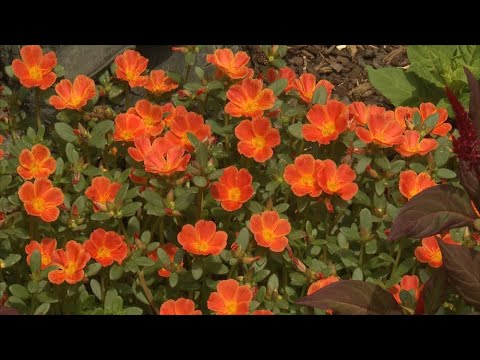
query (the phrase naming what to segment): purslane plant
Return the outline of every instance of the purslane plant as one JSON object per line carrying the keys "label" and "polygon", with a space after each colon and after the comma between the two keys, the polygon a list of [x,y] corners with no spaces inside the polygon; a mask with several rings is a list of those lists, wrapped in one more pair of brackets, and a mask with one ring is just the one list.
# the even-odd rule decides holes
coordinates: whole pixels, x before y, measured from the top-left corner
{"label": "purslane plant", "polygon": [[[319,311],[298,299],[349,286],[384,299],[370,306],[357,306],[357,313],[402,313],[466,312],[464,301],[448,297],[446,306],[433,307],[420,296],[431,289],[432,280],[448,263],[442,263],[443,242],[470,245],[471,234],[452,232],[439,241],[426,232],[421,247],[412,241],[393,242],[386,239],[395,232],[397,215],[428,190],[460,185],[453,169],[456,163],[452,148],[452,131],[445,110],[427,102],[413,108],[399,107],[392,111],[358,102],[347,105],[336,99],[334,85],[305,72],[299,76],[283,65],[284,46],[265,47],[273,68],[259,75],[248,66],[249,54],[224,48],[207,55],[205,60],[217,69],[211,76],[195,64],[202,51],[198,45],[173,48],[185,55],[186,68],[183,74],[148,69],[148,60],[135,50],[126,50],[95,80],[82,75],[64,80],[54,53],[43,54],[41,46],[23,46],[20,58],[4,70],[11,78],[2,85],[0,132],[0,278],[1,312],[15,310],[27,314],[331,314],[352,312],[325,300]],[[193,71],[198,79],[189,82]]]}

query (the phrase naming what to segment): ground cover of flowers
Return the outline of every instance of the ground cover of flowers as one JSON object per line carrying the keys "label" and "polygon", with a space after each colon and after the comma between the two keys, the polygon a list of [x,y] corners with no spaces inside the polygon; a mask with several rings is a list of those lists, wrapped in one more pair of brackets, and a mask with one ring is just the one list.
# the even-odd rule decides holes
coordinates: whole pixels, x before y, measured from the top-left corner
{"label": "ground cover of flowers", "polygon": [[[261,75],[249,68],[249,55],[221,47],[205,58],[216,69],[212,74],[195,65],[199,51],[199,46],[173,48],[184,54],[187,66],[183,74],[148,69],[148,60],[134,50],[124,51],[105,72],[93,79],[80,75],[73,79],[62,79],[62,69],[53,52],[46,53],[36,45],[21,48],[21,57],[4,70],[9,77],[1,86],[0,113],[0,310],[6,312],[14,308],[24,314],[266,314],[336,314],[329,309],[314,309],[295,302],[299,299],[341,280],[358,280],[376,284],[389,291],[406,314],[424,313],[420,298],[425,283],[443,266],[439,242],[458,245],[475,243],[475,236],[461,229],[423,238],[420,242],[407,239],[401,242],[386,241],[393,221],[401,208],[420,191],[441,184],[459,185],[452,143],[453,130],[446,110],[428,102],[392,110],[357,102],[348,105],[334,99],[335,86],[308,73],[297,75],[284,63],[285,46],[271,46],[267,55],[273,67]],[[467,306],[453,293],[439,307],[439,313],[460,312]]]}

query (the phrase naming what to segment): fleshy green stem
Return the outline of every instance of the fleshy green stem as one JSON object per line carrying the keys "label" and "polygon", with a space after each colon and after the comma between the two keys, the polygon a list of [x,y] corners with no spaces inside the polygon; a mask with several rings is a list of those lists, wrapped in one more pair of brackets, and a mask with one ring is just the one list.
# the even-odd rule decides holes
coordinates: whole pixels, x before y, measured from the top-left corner
{"label": "fleshy green stem", "polygon": [[365,242],[362,241],[361,244],[360,248],[359,263],[359,268],[362,268],[364,258],[365,246]]}
{"label": "fleshy green stem", "polygon": [[148,287],[146,283],[143,271],[137,271],[137,275],[141,286],[144,293],[150,305],[154,312],[158,315],[160,314],[159,309],[155,304],[154,301],[152,293]]}
{"label": "fleshy green stem", "polygon": [[37,131],[38,131],[41,125],[41,121],[40,102],[40,89],[41,88],[37,87],[35,89],[35,100],[36,118],[36,123]]}
{"label": "fleshy green stem", "polygon": [[401,244],[399,244],[399,248],[397,252],[397,254],[392,270],[390,277],[390,279],[392,278],[397,268],[400,261],[401,256],[402,252],[402,248]]}

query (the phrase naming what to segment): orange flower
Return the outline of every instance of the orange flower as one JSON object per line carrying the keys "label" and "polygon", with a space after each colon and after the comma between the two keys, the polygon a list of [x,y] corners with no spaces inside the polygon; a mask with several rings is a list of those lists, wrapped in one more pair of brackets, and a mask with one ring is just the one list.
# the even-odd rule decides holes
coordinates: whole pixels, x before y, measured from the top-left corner
{"label": "orange flower", "polygon": [[405,139],[403,143],[395,147],[395,149],[398,153],[404,157],[409,157],[418,154],[422,156],[437,148],[437,143],[435,139],[423,138],[420,142],[420,132],[413,130],[405,130]]}
{"label": "orange flower", "polygon": [[[442,255],[436,236],[430,236],[422,239],[422,246],[417,247],[414,251],[415,256],[419,262],[423,263],[427,263],[433,268],[438,268],[442,266]],[[441,238],[443,242],[448,244],[460,246],[460,244],[452,240],[450,233]]]}
{"label": "orange flower", "polygon": [[98,228],[91,233],[89,240],[85,241],[83,245],[85,250],[90,254],[92,258],[104,267],[111,265],[115,260],[120,266],[127,256],[127,245],[123,237],[113,231],[106,231],[102,228]]}
{"label": "orange flower", "polygon": [[146,154],[152,151],[152,145],[148,136],[139,136],[134,139],[134,147],[129,147],[127,151],[128,151],[129,154],[135,161],[139,162],[143,162]]}
{"label": "orange flower", "polygon": [[130,87],[140,87],[145,85],[149,81],[147,76],[140,75],[146,70],[149,60],[142,56],[141,56],[139,52],[132,50],[126,50],[123,54],[119,55],[115,58],[116,70],[116,75],[118,79],[124,80],[128,82]]}
{"label": "orange flower", "polygon": [[163,120],[165,127],[170,128],[173,121],[177,116],[185,116],[189,113],[188,112],[184,106],[179,106],[175,108],[175,106],[171,103],[167,103],[162,106],[162,108],[164,116]]}
{"label": "orange flower", "polygon": [[12,69],[14,73],[19,79],[21,84],[26,88],[39,87],[43,90],[45,90],[51,86],[56,80],[56,75],[52,70],[57,64],[56,56],[54,52],[50,52],[44,55],[41,47],[37,45],[28,45],[21,48],[20,53],[22,60],[16,59],[12,61]]}
{"label": "orange flower", "polygon": [[424,172],[417,175],[416,171],[410,170],[400,172],[399,188],[400,192],[404,196],[408,199],[410,199],[417,194],[424,190],[428,188],[436,185],[435,181],[431,179],[431,177],[428,173]]}
{"label": "orange flower", "polygon": [[308,112],[306,116],[310,124],[303,125],[302,130],[303,137],[308,141],[316,141],[320,144],[329,144],[332,140],[336,140],[341,133],[346,130],[348,122],[348,115],[347,108],[343,103],[336,100],[330,100],[324,105],[315,104]]}
{"label": "orange flower", "polygon": [[156,95],[160,95],[167,92],[171,91],[175,89],[179,86],[176,82],[169,78],[163,70],[152,70],[149,75],[149,77],[145,87],[146,90]]}
{"label": "orange flower", "polygon": [[405,127],[407,123],[411,123],[414,115],[417,112],[419,112],[419,109],[415,107],[414,108],[408,107],[404,107],[400,106],[395,109],[394,114],[396,120],[404,127]]}
{"label": "orange flower", "polygon": [[286,247],[288,243],[287,235],[291,232],[291,227],[289,221],[285,219],[280,219],[279,214],[275,211],[266,211],[260,214],[255,214],[251,216],[249,226],[250,230],[254,235],[255,240],[259,246],[270,248],[271,251],[276,252],[282,252]]}
{"label": "orange flower", "polygon": [[263,84],[262,80],[245,78],[240,84],[232,85],[228,91],[227,90],[226,96],[230,102],[227,103],[225,107],[225,112],[234,117],[259,117],[263,115],[264,111],[272,108],[276,100],[273,91],[270,89],[263,89]]}
{"label": "orange flower", "polygon": [[165,138],[174,144],[180,145],[190,152],[194,151],[194,148],[187,136],[187,132],[189,132],[196,136],[201,142],[211,136],[211,129],[209,125],[205,124],[202,116],[193,112],[188,112],[188,113],[181,115],[177,113],[175,118],[172,122],[170,129],[170,131],[165,134]]}
{"label": "orange flower", "polygon": [[318,197],[322,192],[322,190],[316,179],[317,173],[322,167],[322,161],[314,159],[312,155],[308,154],[304,154],[299,156],[294,160],[294,164],[290,164],[286,166],[283,176],[286,183],[290,185],[293,193],[297,196],[304,196],[308,194],[313,197]]}
{"label": "orange flower", "polygon": [[217,292],[211,293],[207,303],[207,307],[218,315],[246,315],[249,311],[249,306],[253,296],[251,289],[245,285],[240,286],[237,280],[231,279],[219,281],[217,285]]}
{"label": "orange flower", "polygon": [[146,100],[142,99],[135,104],[135,107],[128,109],[127,113],[135,115],[142,119],[145,130],[146,135],[154,136],[158,136],[162,132],[164,127],[163,116],[163,110],[162,106],[157,105],[153,104]]}
{"label": "orange flower", "polygon": [[40,144],[35,144],[31,150],[25,149],[22,150],[19,156],[19,165],[17,168],[17,173],[25,180],[29,180],[33,178],[48,178],[56,169],[56,160],[51,156],[50,149]]}
{"label": "orange flower", "polygon": [[163,303],[160,308],[160,315],[202,315],[202,312],[199,310],[195,310],[195,303],[191,300],[184,298],[180,298],[176,300],[169,300]]}
{"label": "orange flower", "polygon": [[[151,150],[144,153],[144,159],[145,171],[161,175],[168,176],[176,172],[185,171],[190,160],[191,154],[185,154],[185,149],[181,146],[175,145],[165,138],[156,138],[151,146]],[[146,149],[149,146],[145,146]]]}
{"label": "orange flower", "polygon": [[143,121],[139,116],[132,114],[127,113],[123,113],[118,115],[115,119],[115,125],[114,140],[119,141],[124,141],[129,142],[140,136],[146,135],[146,129]]}
{"label": "orange flower", "polygon": [[177,236],[178,241],[187,252],[196,255],[219,255],[226,246],[228,236],[226,232],[222,231],[216,231],[216,224],[212,221],[199,220],[195,225],[195,227],[189,224],[184,225],[181,231]]}
{"label": "orange flower", "polygon": [[227,76],[232,79],[241,79],[252,73],[252,69],[251,69],[246,66],[250,59],[246,52],[240,51],[234,54],[231,49],[227,48],[221,49],[216,49],[214,54],[208,54],[206,57],[206,61],[210,63],[215,65],[221,72]]}
{"label": "orange flower", "polygon": [[89,100],[96,96],[95,81],[84,75],[78,75],[75,79],[73,83],[67,79],[61,80],[55,87],[56,94],[49,99],[50,104],[58,110],[68,109],[79,110],[86,105]]}
{"label": "orange flower", "polygon": [[266,77],[269,83],[272,83],[280,79],[286,79],[287,81],[287,86],[283,91],[288,92],[293,89],[293,81],[296,77],[295,73],[291,68],[287,67],[282,67],[284,68],[280,68],[277,72],[277,70],[273,68],[269,68],[269,69],[266,74]]}
{"label": "orange flower", "polygon": [[66,245],[66,251],[62,249],[55,251],[52,255],[52,263],[60,268],[49,272],[48,278],[51,283],[60,284],[66,281],[69,284],[74,284],[84,279],[84,269],[87,263],[90,259],[90,255],[85,250],[81,244],[73,240],[69,240]]}
{"label": "orange flower", "polygon": [[338,169],[334,161],[328,159],[323,161],[323,165],[317,173],[317,179],[318,183],[324,192],[328,194],[338,194],[342,199],[347,201],[352,199],[358,191],[358,185],[353,182],[357,176],[355,172],[348,164],[341,164]]}
{"label": "orange flower", "polygon": [[107,203],[113,203],[115,199],[117,193],[120,189],[122,185],[117,182],[111,182],[109,178],[102,176],[92,178],[91,186],[86,189],[85,194],[93,203],[95,212],[102,211],[107,211]]}
{"label": "orange flower", "polygon": [[445,136],[452,128],[451,124],[445,123],[448,118],[448,111],[444,108],[439,108],[437,109],[435,105],[431,103],[422,103],[419,108],[421,117],[422,119],[422,123],[431,115],[438,113],[439,117],[437,123],[435,127],[431,132],[431,134],[441,136]]}
{"label": "orange flower", "polygon": [[308,289],[307,294],[308,295],[310,295],[328,285],[339,281],[340,280],[338,277],[334,276],[329,276],[329,277],[318,280],[311,284]]}
{"label": "orange flower", "polygon": [[389,289],[389,291],[393,296],[397,302],[397,303],[401,304],[402,302],[400,298],[400,294],[401,290],[407,291],[414,290],[415,296],[415,301],[418,301],[420,294],[419,278],[415,275],[412,276],[408,275],[404,275],[401,280],[400,284],[396,284],[396,285]]}
{"label": "orange flower", "polygon": [[317,83],[314,75],[309,73],[303,73],[299,78],[292,81],[292,89],[297,90],[301,98],[305,103],[309,104],[312,100],[313,96],[315,92],[320,86],[324,86],[327,91],[327,99],[329,98],[334,87],[335,86],[326,80],[321,80]]}
{"label": "orange flower", "polygon": [[239,123],[235,129],[235,135],[240,140],[237,145],[237,149],[239,153],[258,162],[264,162],[272,157],[273,153],[272,148],[280,144],[281,141],[279,132],[277,129],[273,128],[269,119],[264,117],[260,117],[250,120],[244,120]]}
{"label": "orange flower", "polygon": [[[176,253],[179,249],[178,247],[173,244],[169,243],[167,243],[163,245],[158,246],[161,248],[165,251],[169,258],[172,263],[173,261]],[[168,278],[171,274],[172,273],[164,268],[161,268],[161,269],[157,271],[159,276]],[[158,257],[157,250],[154,250],[154,251],[146,255],[152,260],[157,261]],[[183,260],[180,264],[180,266],[183,266]]]}
{"label": "orange flower", "polygon": [[354,102],[349,105],[349,115],[351,122],[349,129],[354,130],[358,124],[358,126],[365,126],[368,122],[371,113],[376,113],[385,114],[386,110],[385,108],[374,105],[366,105],[362,102]]}
{"label": "orange flower", "polygon": [[56,207],[62,204],[64,200],[64,196],[61,189],[53,186],[50,180],[43,178],[39,178],[34,181],[34,183],[27,181],[18,189],[18,196],[23,203],[27,214],[40,217],[44,222],[53,222],[59,217],[59,209]]}
{"label": "orange flower", "polygon": [[247,202],[253,196],[254,190],[252,183],[252,177],[250,173],[247,169],[242,169],[238,170],[235,166],[230,166],[225,169],[223,174],[219,179],[219,181],[211,185],[210,189],[212,197],[216,200],[220,202],[222,208],[228,211],[234,211],[240,209],[243,203]]}
{"label": "orange flower", "polygon": [[268,310],[256,310],[251,314],[254,315],[274,315],[272,311]]}
{"label": "orange flower", "polygon": [[368,126],[368,130],[362,127],[357,127],[355,131],[359,139],[365,143],[370,143],[372,142],[383,147],[389,147],[403,143],[405,139],[403,134],[405,127],[403,126],[396,120],[393,112],[374,111],[370,113],[367,122]]}
{"label": "orange flower", "polygon": [[41,257],[41,269],[44,269],[49,266],[52,262],[52,253],[56,250],[57,242],[55,239],[49,238],[43,238],[40,244],[36,241],[32,240],[29,244],[25,246],[25,251],[27,255],[26,262],[30,265],[31,256],[35,250],[39,250]]}

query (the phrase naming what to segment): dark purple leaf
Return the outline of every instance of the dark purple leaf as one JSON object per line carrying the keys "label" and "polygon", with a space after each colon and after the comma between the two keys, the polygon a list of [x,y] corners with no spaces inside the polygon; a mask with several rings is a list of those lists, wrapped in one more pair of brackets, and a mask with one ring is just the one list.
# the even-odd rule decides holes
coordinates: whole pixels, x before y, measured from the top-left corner
{"label": "dark purple leaf", "polygon": [[424,190],[409,200],[405,206],[403,206],[394,220],[389,234],[387,239],[393,241],[408,237],[420,239],[426,237],[437,234],[443,231],[472,224],[476,217],[470,202],[468,194],[462,189],[449,185],[438,185]]}
{"label": "dark purple leaf", "polygon": [[443,265],[447,273],[450,284],[453,286],[462,297],[467,304],[480,308],[480,252],[461,246],[447,244],[442,241],[438,241],[442,254]]}
{"label": "dark purple leaf", "polygon": [[343,280],[330,284],[323,288],[308,296],[298,299],[296,303],[303,305],[324,309],[332,309],[335,314],[346,315],[402,315],[401,308],[391,294],[377,284],[355,280]]}
{"label": "dark purple leaf", "polygon": [[7,307],[0,305],[0,316],[5,315],[18,315],[20,314],[18,310],[14,308],[8,307]]}
{"label": "dark purple leaf", "polygon": [[474,169],[470,166],[463,160],[459,159],[458,177],[462,185],[465,189],[474,203],[478,210],[480,207],[480,180],[479,182],[480,174],[480,169]]}
{"label": "dark purple leaf", "polygon": [[[424,305],[424,310],[426,314],[433,315],[436,313],[445,300],[447,294],[448,282],[448,278],[445,269],[442,267],[435,271],[433,275],[429,278],[424,287],[422,291],[421,295]],[[439,240],[440,243],[444,241]]]}
{"label": "dark purple leaf", "polygon": [[470,93],[469,116],[474,125],[475,129],[476,129],[477,135],[480,135],[480,85],[475,77],[468,68],[464,67],[464,71],[466,75],[468,81]]}

